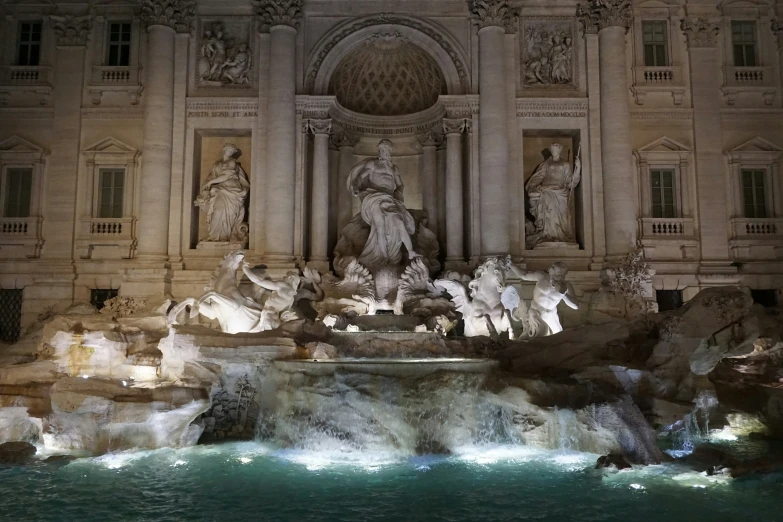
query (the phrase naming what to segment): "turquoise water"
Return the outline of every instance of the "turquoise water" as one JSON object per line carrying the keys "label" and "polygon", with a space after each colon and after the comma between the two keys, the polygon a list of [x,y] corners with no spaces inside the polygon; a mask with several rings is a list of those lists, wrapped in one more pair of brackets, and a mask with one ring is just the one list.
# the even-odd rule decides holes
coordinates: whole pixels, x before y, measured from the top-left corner
{"label": "turquoise water", "polygon": [[31,521],[195,521],[200,520],[263,521],[499,521],[524,520],[547,521],[719,521],[740,520],[774,521],[783,519],[783,474],[748,480],[711,479],[675,465],[655,466],[613,474],[592,469],[597,455],[532,450],[522,446],[494,446],[463,448],[451,456],[406,458],[390,453],[352,453],[281,450],[257,442],[111,455],[75,461],[63,466],[40,462],[26,467],[0,468],[0,520]]}

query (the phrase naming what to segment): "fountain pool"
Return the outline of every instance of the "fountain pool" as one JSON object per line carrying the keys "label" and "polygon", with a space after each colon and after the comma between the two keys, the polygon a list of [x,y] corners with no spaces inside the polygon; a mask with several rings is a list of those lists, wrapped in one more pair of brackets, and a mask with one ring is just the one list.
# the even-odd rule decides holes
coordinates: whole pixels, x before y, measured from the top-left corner
{"label": "fountain pool", "polygon": [[596,454],[538,450],[523,446],[496,445],[460,447],[449,456],[406,457],[390,452],[323,452],[283,449],[260,443],[249,442],[146,452],[118,453],[75,461],[63,466],[38,462],[26,467],[0,468],[0,520],[158,521],[203,520],[345,521],[400,520],[496,521],[503,520],[573,521],[711,521],[739,519],[780,520],[782,475],[770,475],[745,481],[706,477],[676,465],[651,466],[613,474],[593,469]]}

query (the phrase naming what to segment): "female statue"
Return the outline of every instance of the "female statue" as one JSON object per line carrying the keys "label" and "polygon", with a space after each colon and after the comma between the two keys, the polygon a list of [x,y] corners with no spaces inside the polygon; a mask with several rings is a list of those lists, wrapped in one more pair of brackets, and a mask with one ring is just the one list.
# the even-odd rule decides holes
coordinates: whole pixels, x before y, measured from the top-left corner
{"label": "female statue", "polygon": [[226,144],[223,148],[223,157],[214,163],[211,172],[194,204],[206,212],[208,235],[207,241],[243,243],[246,238],[248,227],[244,224],[245,210],[244,206],[249,187],[248,176],[233,156],[237,154],[238,150],[233,144]]}

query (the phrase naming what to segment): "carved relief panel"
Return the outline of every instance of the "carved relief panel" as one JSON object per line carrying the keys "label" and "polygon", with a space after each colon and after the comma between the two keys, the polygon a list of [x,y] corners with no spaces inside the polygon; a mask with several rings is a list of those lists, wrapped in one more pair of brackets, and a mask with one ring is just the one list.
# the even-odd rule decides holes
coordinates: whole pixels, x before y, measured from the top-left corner
{"label": "carved relief panel", "polygon": [[555,17],[521,18],[519,35],[521,58],[521,83],[525,89],[552,89],[575,89],[577,85],[577,76],[576,31],[575,19]]}
{"label": "carved relief panel", "polygon": [[200,88],[219,89],[234,88],[232,89],[254,88],[256,84],[256,73],[254,65],[254,20],[248,16],[227,16],[218,18],[199,18],[197,30],[194,74],[195,85]]}

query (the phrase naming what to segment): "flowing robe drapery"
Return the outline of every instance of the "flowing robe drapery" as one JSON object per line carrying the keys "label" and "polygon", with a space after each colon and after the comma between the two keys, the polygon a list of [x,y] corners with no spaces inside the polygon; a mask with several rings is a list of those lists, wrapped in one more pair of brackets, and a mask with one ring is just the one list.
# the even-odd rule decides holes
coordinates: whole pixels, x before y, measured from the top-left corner
{"label": "flowing robe drapery", "polygon": [[[237,228],[243,223],[245,214],[245,200],[247,196],[249,183],[246,174],[240,166],[236,165],[234,174],[228,179],[218,184],[211,185],[209,189],[209,196],[207,202],[206,215],[208,227],[208,241],[231,241],[237,233]],[[208,180],[217,178],[234,169],[219,170],[219,164],[216,164]]]}
{"label": "flowing robe drapery", "polygon": [[573,177],[570,165],[564,161],[556,161],[548,157],[536,170],[526,184],[526,190],[529,196],[530,206],[530,211],[535,219],[535,229],[538,236],[538,241],[565,242],[574,242],[574,237],[570,212],[570,198],[573,188],[579,181]]}

